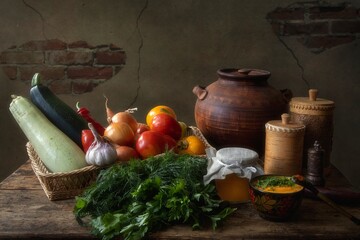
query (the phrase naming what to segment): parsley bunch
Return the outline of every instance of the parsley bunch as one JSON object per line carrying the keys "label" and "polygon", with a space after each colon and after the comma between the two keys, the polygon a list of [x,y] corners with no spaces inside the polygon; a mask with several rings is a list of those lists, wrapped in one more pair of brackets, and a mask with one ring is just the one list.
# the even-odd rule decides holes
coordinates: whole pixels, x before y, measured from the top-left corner
{"label": "parsley bunch", "polygon": [[206,173],[207,159],[188,155],[178,155],[168,152],[160,156],[149,158],[143,161],[133,160],[127,164],[115,165],[101,172],[95,184],[89,187],[81,196],[76,198],[74,213],[80,224],[83,218],[91,216],[90,224],[93,234],[104,239],[111,239],[120,235],[125,239],[133,240],[145,237],[151,232],[160,230],[170,225],[180,223],[189,224],[195,230],[210,224],[214,230],[218,225],[222,221],[235,210],[229,207],[218,198],[214,184],[203,186],[203,177]]}

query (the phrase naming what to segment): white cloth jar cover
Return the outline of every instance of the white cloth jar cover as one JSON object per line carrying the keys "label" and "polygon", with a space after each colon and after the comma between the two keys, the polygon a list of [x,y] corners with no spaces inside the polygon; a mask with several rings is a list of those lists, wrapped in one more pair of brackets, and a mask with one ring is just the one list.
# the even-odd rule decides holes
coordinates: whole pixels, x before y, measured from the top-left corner
{"label": "white cloth jar cover", "polygon": [[262,167],[258,163],[259,158],[258,154],[254,151],[249,149],[237,147],[228,147],[217,150],[214,148],[207,148],[206,153],[208,161],[207,172],[203,179],[205,185],[209,184],[213,179],[225,179],[226,175],[234,173],[239,177],[251,179],[253,177],[264,174]]}

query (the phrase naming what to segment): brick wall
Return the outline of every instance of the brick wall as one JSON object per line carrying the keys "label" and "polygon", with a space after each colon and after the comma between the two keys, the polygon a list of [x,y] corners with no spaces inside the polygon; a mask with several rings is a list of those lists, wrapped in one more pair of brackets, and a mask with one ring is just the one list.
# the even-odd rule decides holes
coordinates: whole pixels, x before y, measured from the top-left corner
{"label": "brick wall", "polygon": [[347,3],[331,4],[321,1],[315,1],[311,2],[298,2],[285,8],[278,8],[268,14],[267,19],[271,24],[274,32],[281,38],[295,38],[314,53],[318,53],[331,48],[344,44],[350,43],[360,38],[360,10]]}
{"label": "brick wall", "polygon": [[38,72],[42,75],[43,83],[48,86],[57,94],[79,94],[91,91],[99,84],[111,78],[118,73],[125,63],[126,57],[125,52],[120,48],[112,44],[93,46],[84,41],[79,41],[68,44],[56,39],[51,40],[37,41],[30,41],[19,46],[13,46],[1,53],[0,58],[0,64],[4,72],[10,80],[24,81],[25,83],[29,83],[34,73]]}

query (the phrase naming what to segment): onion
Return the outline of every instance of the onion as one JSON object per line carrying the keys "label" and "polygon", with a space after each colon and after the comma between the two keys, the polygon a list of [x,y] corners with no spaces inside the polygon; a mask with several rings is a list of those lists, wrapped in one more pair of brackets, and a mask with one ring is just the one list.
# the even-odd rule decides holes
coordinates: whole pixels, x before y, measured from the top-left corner
{"label": "onion", "polygon": [[131,159],[139,159],[140,157],[136,150],[134,148],[127,146],[117,146],[116,148],[117,156],[117,160],[120,161],[129,161]]}
{"label": "onion", "polygon": [[118,123],[113,122],[106,128],[104,133],[104,137],[108,139],[113,143],[120,145],[131,146],[133,145],[135,140],[135,136],[133,131],[132,129],[127,123],[123,122],[116,122]]}
{"label": "onion", "polygon": [[105,100],[106,98],[105,103],[105,105],[107,120],[108,123],[111,124],[111,120],[114,115],[113,111],[108,107],[108,99],[104,94]]}
{"label": "onion", "polygon": [[126,123],[130,126],[134,133],[136,132],[138,127],[138,123],[137,121],[131,113],[124,111],[126,112],[119,112],[114,115],[111,119],[112,123],[118,123],[123,122],[121,123]]}

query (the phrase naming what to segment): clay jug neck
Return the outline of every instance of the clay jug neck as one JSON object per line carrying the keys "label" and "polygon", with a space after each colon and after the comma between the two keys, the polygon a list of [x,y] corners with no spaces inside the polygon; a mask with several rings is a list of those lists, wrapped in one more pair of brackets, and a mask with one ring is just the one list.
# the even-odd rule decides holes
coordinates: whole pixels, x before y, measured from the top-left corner
{"label": "clay jug neck", "polygon": [[248,84],[267,84],[267,80],[270,76],[271,75],[269,71],[257,69],[241,69],[231,68],[228,68],[224,69],[220,69],[217,71],[218,77],[219,75],[220,80],[242,82]]}

